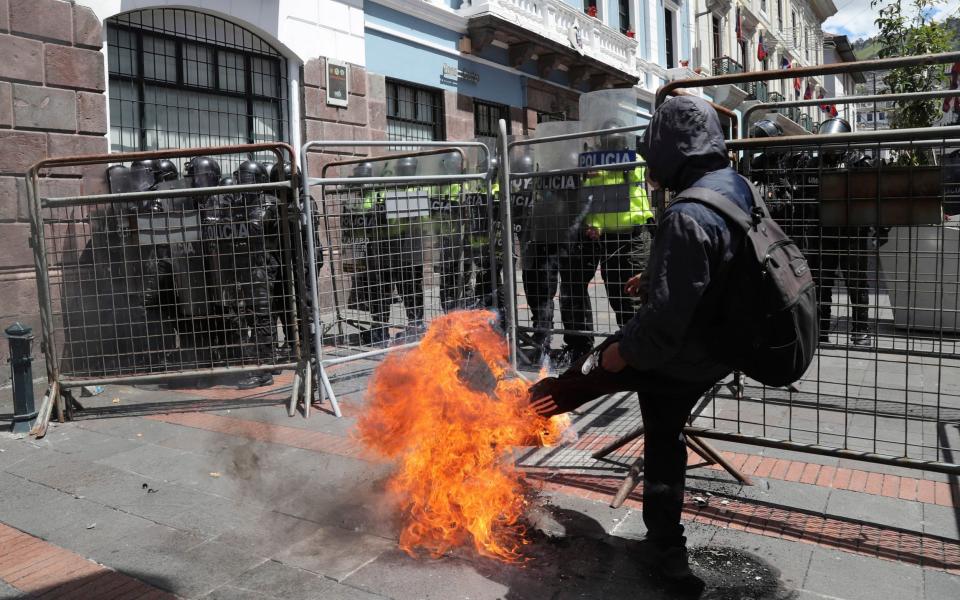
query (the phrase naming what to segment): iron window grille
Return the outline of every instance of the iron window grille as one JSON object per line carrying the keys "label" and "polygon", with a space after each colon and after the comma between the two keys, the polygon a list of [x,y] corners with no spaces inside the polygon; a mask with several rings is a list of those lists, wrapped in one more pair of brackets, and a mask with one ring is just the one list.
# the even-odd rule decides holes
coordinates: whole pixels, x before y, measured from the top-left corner
{"label": "iron window grille", "polygon": [[553,122],[558,121],[567,121],[567,115],[565,111],[547,112],[549,111],[536,111],[537,123]]}
{"label": "iron window grille", "polygon": [[388,139],[392,141],[436,141],[445,139],[443,101],[442,93],[437,90],[388,79],[386,83]]}
{"label": "iron window grille", "polygon": [[509,107],[505,105],[474,100],[474,135],[478,137],[494,137],[498,135],[498,121],[503,118],[506,122],[507,135],[512,133],[512,127]]}
{"label": "iron window grille", "polygon": [[111,146],[115,152],[279,141],[286,138],[287,61],[275,48],[247,29],[218,17],[195,11],[179,9],[148,9],[121,14],[107,20]]}

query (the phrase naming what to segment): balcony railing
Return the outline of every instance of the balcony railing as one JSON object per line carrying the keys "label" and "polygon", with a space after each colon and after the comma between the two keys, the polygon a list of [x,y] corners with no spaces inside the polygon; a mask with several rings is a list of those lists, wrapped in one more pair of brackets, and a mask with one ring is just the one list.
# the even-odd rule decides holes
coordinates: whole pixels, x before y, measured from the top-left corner
{"label": "balcony railing", "polygon": [[761,82],[750,82],[746,84],[746,90],[748,93],[746,100],[751,101],[767,102],[768,98],[768,86],[767,82]]}
{"label": "balcony railing", "polygon": [[712,62],[713,74],[717,76],[738,73],[742,73],[744,70],[742,65],[735,60],[727,56],[714,58]]}
{"label": "balcony railing", "polygon": [[[465,4],[457,11],[469,18],[490,14],[528,30],[535,34],[566,46],[572,46],[581,53],[631,75],[636,76],[638,72],[636,61],[637,40],[622,34],[616,29],[607,26],[597,19],[589,16],[582,11],[560,0],[473,0],[471,4]],[[577,43],[577,30],[579,30],[579,47]]]}

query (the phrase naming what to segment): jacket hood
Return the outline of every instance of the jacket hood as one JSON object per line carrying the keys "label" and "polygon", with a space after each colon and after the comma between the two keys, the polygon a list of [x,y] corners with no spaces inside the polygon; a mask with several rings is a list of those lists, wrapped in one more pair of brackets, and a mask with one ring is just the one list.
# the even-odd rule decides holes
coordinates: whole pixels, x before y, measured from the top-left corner
{"label": "jacket hood", "polygon": [[638,150],[647,163],[649,177],[672,191],[681,191],[697,180],[705,173],[729,166],[723,131],[718,117],[712,106],[703,99],[693,96],[677,96],[668,99],[656,110],[646,130]]}

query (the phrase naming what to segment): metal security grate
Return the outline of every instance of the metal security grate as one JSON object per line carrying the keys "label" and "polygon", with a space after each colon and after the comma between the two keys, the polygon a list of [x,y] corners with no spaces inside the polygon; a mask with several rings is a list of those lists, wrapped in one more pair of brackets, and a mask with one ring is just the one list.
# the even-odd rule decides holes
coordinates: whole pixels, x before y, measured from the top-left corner
{"label": "metal security grate", "polygon": [[[287,63],[277,50],[248,30],[215,16],[183,9],[153,9],[126,13],[107,20],[111,149],[116,152],[280,141],[285,138],[286,84]],[[224,171],[228,171],[247,156],[227,160]]]}
{"label": "metal security grate", "polygon": [[474,111],[475,137],[494,137],[498,135],[498,123],[500,119],[505,119],[507,130],[508,135],[512,133],[510,110],[508,106],[504,105],[474,100]]}
{"label": "metal security grate", "polygon": [[443,99],[440,91],[387,79],[386,83],[388,138],[392,141],[433,141],[445,139]]}

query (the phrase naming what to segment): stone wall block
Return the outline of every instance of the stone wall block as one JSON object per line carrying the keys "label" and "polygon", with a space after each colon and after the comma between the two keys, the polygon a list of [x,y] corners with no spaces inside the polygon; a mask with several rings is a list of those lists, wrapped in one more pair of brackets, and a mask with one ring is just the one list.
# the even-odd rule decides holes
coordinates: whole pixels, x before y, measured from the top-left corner
{"label": "stone wall block", "polygon": [[349,72],[349,91],[351,95],[365,96],[367,93],[367,73],[365,68],[354,65],[350,65]]}
{"label": "stone wall block", "polygon": [[13,123],[12,94],[12,84],[5,82],[0,82],[0,127],[11,127]]}
{"label": "stone wall block", "polygon": [[44,49],[46,80],[49,85],[101,91],[105,91],[104,66],[102,53],[98,51],[47,44]]}
{"label": "stone wall block", "polygon": [[9,0],[0,0],[0,32],[9,32]]}
{"label": "stone wall block", "polygon": [[14,221],[20,218],[20,195],[18,189],[18,181],[16,177],[12,176],[4,176],[0,178],[0,222]]}
{"label": "stone wall block", "polygon": [[41,42],[12,35],[0,34],[0,79],[34,82],[42,82],[43,74],[43,46]]}
{"label": "stone wall block", "polygon": [[[49,138],[49,157],[82,156],[104,154],[108,153],[108,141],[106,137],[100,136],[72,135],[50,133]],[[45,172],[60,175],[83,175],[88,172],[99,172],[102,176],[107,165],[96,165],[89,167],[67,167],[52,169]]]}
{"label": "stone wall block", "polygon": [[368,123],[370,128],[385,131],[387,128],[387,111],[385,101],[381,100],[377,101],[371,96],[369,98],[367,107],[368,113]]}
{"label": "stone wall block", "polygon": [[71,43],[73,38],[71,11],[71,3],[56,0],[9,0],[9,23],[11,32],[58,42]]}
{"label": "stone wall block", "polygon": [[[39,193],[41,198],[51,198],[82,195],[82,180],[74,178],[54,178],[42,177],[39,181]],[[16,177],[17,191],[17,202],[19,210],[18,219],[22,221],[29,221],[29,197],[27,193],[25,179]]]}
{"label": "stone wall block", "polygon": [[47,149],[46,133],[9,130],[0,130],[0,148],[4,148],[0,155],[0,173],[21,176],[25,174],[30,165],[46,157]]}
{"label": "stone wall block", "polygon": [[100,93],[82,92],[77,92],[77,128],[80,133],[103,134],[107,133],[108,129],[106,102],[106,96]]}
{"label": "stone wall block", "polygon": [[14,267],[33,266],[33,255],[29,244],[30,232],[30,225],[26,223],[0,223],[0,269]]}
{"label": "stone wall block", "polygon": [[100,49],[103,45],[103,39],[102,24],[91,9],[83,6],[74,5],[73,10],[73,21],[74,45]]}
{"label": "stone wall block", "polygon": [[321,88],[325,89],[325,75],[326,61],[323,57],[308,60],[304,67],[304,85]]}
{"label": "stone wall block", "polygon": [[385,77],[382,75],[367,73],[367,92],[371,100],[377,100],[382,102],[386,102],[386,96]]}
{"label": "stone wall block", "polygon": [[77,128],[77,102],[76,93],[72,91],[21,84],[13,84],[13,101],[14,123],[17,128],[53,130],[74,132]]}

